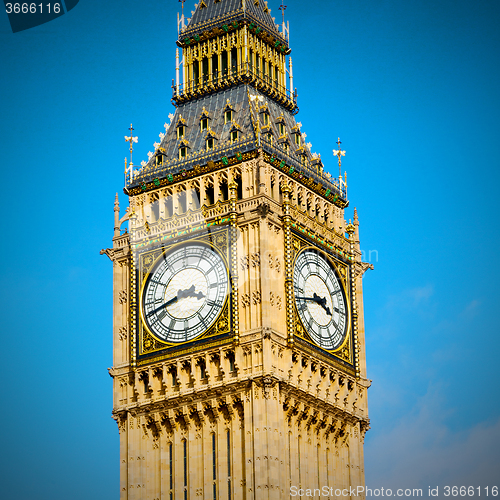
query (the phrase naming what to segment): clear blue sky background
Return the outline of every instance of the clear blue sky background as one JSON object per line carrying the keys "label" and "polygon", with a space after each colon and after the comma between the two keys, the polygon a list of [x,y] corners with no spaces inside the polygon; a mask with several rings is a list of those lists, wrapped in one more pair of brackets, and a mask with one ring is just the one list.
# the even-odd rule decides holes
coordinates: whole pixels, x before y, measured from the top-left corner
{"label": "clear blue sky background", "polygon": [[[366,477],[370,487],[424,487],[448,484],[499,485],[500,404],[497,362],[499,347],[499,268],[496,253],[499,247],[500,87],[500,5],[499,1],[431,0],[351,0],[328,2],[289,0],[286,14],[291,26],[292,55],[303,129],[331,173],[338,171],[331,152],[339,135],[347,152],[343,163],[348,173],[350,202],[347,218],[358,208],[363,249],[376,267],[364,280],[368,373],[373,382],[369,395],[372,428],[366,436]],[[69,13],[38,28],[12,35],[6,15],[0,15],[0,64],[2,204],[1,325],[2,332],[0,458],[0,498],[22,500],[118,500],[118,430],[111,418],[112,382],[105,369],[112,364],[112,265],[98,250],[111,245],[114,195],[117,190],[124,210],[123,161],[129,151],[123,137],[132,121],[139,140],[134,155],[137,164],[147,156],[173,109],[170,100],[174,66],[177,1],[83,0]],[[279,1],[268,2],[278,20]],[[186,2],[187,13],[195,4]]]}

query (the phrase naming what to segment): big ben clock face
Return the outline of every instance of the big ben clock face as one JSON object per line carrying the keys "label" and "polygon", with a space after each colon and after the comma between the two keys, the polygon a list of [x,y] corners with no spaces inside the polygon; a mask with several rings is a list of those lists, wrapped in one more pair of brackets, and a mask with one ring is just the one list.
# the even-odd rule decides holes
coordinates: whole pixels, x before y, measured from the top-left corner
{"label": "big ben clock face", "polygon": [[161,341],[176,343],[186,342],[194,339],[203,333],[215,322],[225,303],[229,289],[228,274],[222,258],[213,249],[201,244],[186,244],[161,257],[145,283],[142,294],[141,314],[144,322],[151,333]]}
{"label": "big ben clock face", "polygon": [[334,269],[328,260],[319,253],[311,250],[306,250],[298,255],[294,270],[294,288],[296,308],[301,322],[314,342],[323,349],[334,350],[342,345],[346,337],[348,329],[348,313],[345,294]]}

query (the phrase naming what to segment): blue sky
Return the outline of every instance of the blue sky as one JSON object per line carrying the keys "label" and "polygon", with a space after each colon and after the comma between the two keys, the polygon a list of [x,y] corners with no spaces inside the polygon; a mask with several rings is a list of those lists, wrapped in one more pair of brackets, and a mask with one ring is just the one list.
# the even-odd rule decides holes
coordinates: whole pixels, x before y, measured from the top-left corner
{"label": "blue sky", "polygon": [[[484,1],[472,4],[463,0],[349,0],[342,2],[289,1],[286,16],[291,26],[291,46],[302,128],[330,171],[335,174],[337,166],[331,152],[339,135],[346,153],[343,163],[348,175],[350,205],[347,218],[357,206],[363,249],[376,267],[364,279],[368,375],[374,381],[369,393],[371,425],[365,448],[366,483],[374,487],[419,487],[452,485],[498,486],[500,463],[500,401],[496,365],[499,348],[498,287],[500,273],[495,254],[499,245],[500,95],[500,2]],[[12,35],[6,15],[0,15],[1,165],[3,180],[1,297],[3,353],[0,369],[2,383],[2,423],[0,433],[0,497],[19,500],[118,499],[118,430],[110,417],[112,382],[105,369],[112,364],[111,264],[98,250],[111,245],[114,195],[118,190],[123,210],[123,162],[129,151],[123,138],[132,121],[139,140],[133,155],[138,164],[152,148],[170,112],[171,81],[174,76],[177,1],[82,0],[70,13],[39,27]],[[279,1],[268,2],[278,21]],[[186,1],[187,13],[195,6]]]}

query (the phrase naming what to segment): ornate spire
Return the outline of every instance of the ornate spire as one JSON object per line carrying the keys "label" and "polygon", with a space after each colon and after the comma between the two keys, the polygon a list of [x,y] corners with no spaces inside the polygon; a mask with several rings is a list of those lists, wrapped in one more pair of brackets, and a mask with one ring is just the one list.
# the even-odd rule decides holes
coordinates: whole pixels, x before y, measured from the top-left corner
{"label": "ornate spire", "polygon": [[114,205],[114,235],[115,237],[120,235],[119,210],[120,212],[118,193],[116,193]]}
{"label": "ornate spire", "polygon": [[132,164],[132,163],[133,143],[137,143],[138,141],[138,137],[134,137],[133,134],[134,129],[133,128],[132,124],[131,124],[129,129],[130,131],[130,137],[126,136],[125,137],[125,141],[130,143],[130,164]]}
{"label": "ornate spire", "polygon": [[341,170],[341,156],[345,156],[346,153],[347,152],[340,149],[341,142],[339,137],[336,144],[337,144],[339,148],[338,150],[333,149],[333,154],[338,157],[339,172],[339,176],[340,178],[342,177]]}
{"label": "ornate spire", "polygon": [[194,37],[197,42],[196,36],[200,37],[213,30],[223,29],[225,24],[228,28],[234,22],[240,22],[246,20],[249,22],[253,22],[272,36],[277,36],[284,41],[284,37],[279,31],[271,15],[271,10],[267,7],[267,2],[261,1],[257,2],[253,1],[247,2],[240,0],[227,0],[214,2],[213,0],[200,0],[188,23],[188,25],[181,30],[179,42],[182,43],[186,37]]}
{"label": "ornate spire", "polygon": [[353,224],[355,228],[355,231],[354,235],[356,242],[360,243],[359,242],[359,222],[357,209],[355,206],[354,211],[353,220]]}

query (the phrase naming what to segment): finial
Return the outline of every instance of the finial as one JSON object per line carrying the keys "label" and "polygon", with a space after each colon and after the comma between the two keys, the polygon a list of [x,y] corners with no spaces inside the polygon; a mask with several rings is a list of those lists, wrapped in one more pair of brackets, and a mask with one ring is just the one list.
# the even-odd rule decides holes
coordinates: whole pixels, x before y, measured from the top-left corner
{"label": "finial", "polygon": [[120,212],[119,204],[118,193],[116,193],[114,205],[114,235],[115,237],[120,235],[120,223],[119,210]]}
{"label": "finial", "polygon": [[284,183],[281,187],[281,191],[286,194],[289,195],[292,191],[291,187],[286,183]]}
{"label": "finial", "polygon": [[281,4],[279,8],[282,12],[282,28],[283,36],[285,36],[285,22],[284,17],[287,6],[282,3]]}
{"label": "finial", "polygon": [[132,161],[133,143],[138,143],[138,137],[134,137],[133,134],[134,129],[133,128],[132,124],[131,124],[129,129],[130,131],[130,137],[126,136],[125,137],[126,142],[129,142],[130,144],[130,162],[132,165]]}
{"label": "finial", "polygon": [[339,137],[336,144],[337,144],[339,148],[338,150],[333,150],[333,154],[338,157],[339,170],[339,174],[340,178],[342,176],[341,171],[341,156],[345,156],[345,154],[346,152],[341,150],[340,148],[341,142]]}
{"label": "finial", "polygon": [[359,224],[357,208],[355,206],[354,210],[354,214],[353,217],[354,223],[355,225]]}
{"label": "finial", "polygon": [[177,13],[177,22],[178,36],[179,36],[181,31],[185,28],[184,15],[184,4],[185,0],[179,0],[180,3],[181,1],[182,7],[182,13],[181,17],[179,17],[179,13]]}

